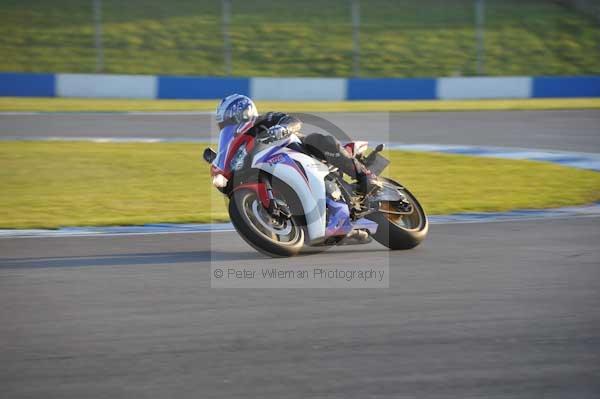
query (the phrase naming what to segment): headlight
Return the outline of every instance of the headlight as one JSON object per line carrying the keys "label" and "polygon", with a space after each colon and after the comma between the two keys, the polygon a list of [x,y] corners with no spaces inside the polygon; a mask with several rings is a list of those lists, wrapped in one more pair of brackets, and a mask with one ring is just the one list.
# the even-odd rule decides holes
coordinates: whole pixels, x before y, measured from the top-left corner
{"label": "headlight", "polygon": [[230,165],[231,170],[235,171],[241,169],[244,163],[244,160],[247,154],[246,148],[245,144],[241,146],[240,147],[232,158]]}
{"label": "headlight", "polygon": [[212,182],[215,187],[220,188],[226,187],[229,179],[225,178],[222,174],[218,174],[214,176]]}

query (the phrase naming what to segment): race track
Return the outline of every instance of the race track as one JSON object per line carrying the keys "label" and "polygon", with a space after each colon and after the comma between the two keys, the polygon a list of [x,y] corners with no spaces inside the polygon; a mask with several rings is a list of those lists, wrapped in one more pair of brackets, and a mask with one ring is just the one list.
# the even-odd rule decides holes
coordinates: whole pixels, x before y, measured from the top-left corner
{"label": "race track", "polygon": [[[233,233],[169,234],[102,237],[0,238],[0,397],[110,397],[303,398],[307,397],[374,398],[501,398],[594,398],[600,396],[600,289],[600,217],[582,217],[538,220],[432,225],[427,241],[413,251],[390,252],[375,243],[285,260],[266,259],[255,252]],[[599,112],[577,111],[566,113],[480,113],[420,114],[413,126],[431,126],[413,137],[403,135],[403,142],[497,145],[600,152]],[[346,268],[361,265],[390,267],[390,289],[210,289],[210,265],[225,268],[242,265],[279,266],[331,265]],[[153,131],[153,116],[147,119],[148,130],[108,129],[110,122],[91,130],[57,133],[46,116],[47,135],[113,135],[149,137],[168,126],[169,115],[161,129]],[[44,118],[19,116],[28,128],[16,133],[5,115],[0,116],[0,135],[43,135]],[[170,135],[177,138],[196,132],[189,122],[174,122]],[[442,128],[444,115],[448,118],[445,133],[435,130],[435,122]],[[375,131],[368,121],[358,128]]]}
{"label": "race track", "polygon": [[[386,142],[499,146],[600,153],[600,110],[583,110],[578,111],[506,111],[484,112],[436,112],[366,113],[321,113],[314,116],[328,120],[354,138]],[[206,114],[151,114],[145,113],[125,114],[95,113],[91,114],[30,114],[24,115],[0,114],[0,138],[53,137],[127,137],[203,139],[216,141],[217,133],[212,115]],[[317,129],[312,125],[306,125],[306,133]]]}

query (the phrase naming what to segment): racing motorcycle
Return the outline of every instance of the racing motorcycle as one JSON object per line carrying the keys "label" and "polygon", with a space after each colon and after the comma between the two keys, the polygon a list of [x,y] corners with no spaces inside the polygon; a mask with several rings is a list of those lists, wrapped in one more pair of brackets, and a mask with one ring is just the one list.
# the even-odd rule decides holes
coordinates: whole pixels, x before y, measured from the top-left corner
{"label": "racing motorcycle", "polygon": [[[323,248],[332,246],[367,243],[374,239],[391,250],[409,249],[415,247],[427,236],[428,222],[425,212],[414,195],[401,184],[389,178],[378,177],[383,187],[366,194],[358,193],[358,182],[347,180],[339,169],[321,159],[293,133],[280,140],[270,141],[241,132],[232,125],[221,129],[217,152],[209,148],[204,149],[203,159],[210,164],[213,185],[229,198],[228,210],[231,221],[236,230],[246,242],[260,252],[273,257],[284,257],[296,255],[305,247]],[[379,153],[385,148],[381,144],[369,152],[368,143],[363,141],[345,143],[345,148],[374,174],[379,175],[390,162]]]}

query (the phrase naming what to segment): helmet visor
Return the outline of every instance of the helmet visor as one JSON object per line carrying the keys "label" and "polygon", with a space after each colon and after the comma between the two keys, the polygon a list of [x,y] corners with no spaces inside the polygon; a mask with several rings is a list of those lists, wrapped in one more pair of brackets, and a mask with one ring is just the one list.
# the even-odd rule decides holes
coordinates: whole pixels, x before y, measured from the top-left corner
{"label": "helmet visor", "polygon": [[258,116],[257,110],[253,102],[249,101],[246,102],[240,101],[231,105],[222,115],[217,114],[217,120],[221,129],[229,125],[240,125],[239,129],[243,131],[242,127],[245,123],[250,122],[254,123],[254,122]]}

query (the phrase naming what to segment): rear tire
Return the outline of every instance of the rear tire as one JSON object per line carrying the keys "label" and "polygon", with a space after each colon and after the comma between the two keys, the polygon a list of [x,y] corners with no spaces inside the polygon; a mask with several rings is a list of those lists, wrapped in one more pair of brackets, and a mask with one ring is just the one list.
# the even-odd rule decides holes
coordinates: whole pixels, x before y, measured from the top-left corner
{"label": "rear tire", "polygon": [[[422,207],[416,198],[410,191],[405,188],[400,189],[413,207],[413,214],[399,216],[378,212],[366,217],[378,224],[377,232],[372,236],[376,241],[392,250],[405,250],[414,248],[424,240],[428,232],[428,221],[425,213]],[[400,187],[400,185],[386,178],[387,183],[392,183]]]}
{"label": "rear tire", "polygon": [[273,220],[263,207],[257,195],[253,190],[242,189],[232,194],[229,204],[229,216],[236,230],[245,241],[259,252],[272,257],[288,257],[296,255],[300,252],[304,244],[304,230],[293,216],[280,224]]}

